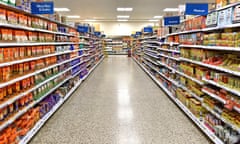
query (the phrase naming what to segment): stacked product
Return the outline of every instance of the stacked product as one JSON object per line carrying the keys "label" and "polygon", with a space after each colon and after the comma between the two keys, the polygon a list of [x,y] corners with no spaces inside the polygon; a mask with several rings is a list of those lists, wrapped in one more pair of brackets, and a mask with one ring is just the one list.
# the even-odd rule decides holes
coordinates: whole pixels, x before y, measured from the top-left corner
{"label": "stacked product", "polygon": [[[33,15],[5,5],[0,8],[0,25],[1,23],[0,38],[1,42],[0,49],[0,131],[0,143],[27,143],[32,137],[54,112],[61,106],[80,84],[82,80],[88,76],[88,71],[92,71],[102,58],[102,51],[98,51],[102,47],[96,49],[94,52],[88,54],[88,51],[83,49],[87,47],[86,45],[82,46],[79,38],[79,34],[76,28],[55,22],[48,19]],[[88,63],[87,59],[94,60],[91,67],[87,68]],[[89,34],[94,43],[95,38],[93,34]]]}
{"label": "stacked product", "polygon": [[[213,11],[206,16],[198,16],[182,22],[180,31],[165,36],[162,40],[152,39],[148,39],[145,47],[144,62],[137,61],[142,67],[153,79],[168,95],[203,131],[215,143],[220,143],[235,144],[240,142],[240,97],[240,82],[239,51],[239,11],[240,7],[239,2],[230,6]],[[227,2],[227,4],[234,3],[231,1]],[[175,45],[179,42],[179,46]]]}

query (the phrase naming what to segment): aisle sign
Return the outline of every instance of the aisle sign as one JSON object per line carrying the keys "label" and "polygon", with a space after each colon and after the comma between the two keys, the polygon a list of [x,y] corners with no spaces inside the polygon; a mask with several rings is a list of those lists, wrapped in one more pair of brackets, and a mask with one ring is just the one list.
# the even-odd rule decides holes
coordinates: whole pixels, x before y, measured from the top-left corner
{"label": "aisle sign", "polygon": [[54,14],[54,3],[52,2],[31,2],[31,13],[34,14]]}
{"label": "aisle sign", "polygon": [[185,15],[207,15],[208,13],[208,8],[209,10],[208,6],[210,6],[206,3],[188,3],[187,2],[186,7]]}
{"label": "aisle sign", "polygon": [[87,26],[78,26],[77,28],[78,32],[87,33],[89,32],[89,27]]}
{"label": "aisle sign", "polygon": [[94,34],[95,36],[100,37],[101,36],[101,32],[95,31]]}
{"label": "aisle sign", "polygon": [[136,32],[137,37],[138,36],[142,35],[142,32]]}
{"label": "aisle sign", "polygon": [[165,26],[178,25],[180,24],[180,16],[174,16],[172,17],[164,17],[164,24]]}
{"label": "aisle sign", "polygon": [[152,33],[153,32],[153,28],[151,27],[144,27],[144,32],[148,33]]}

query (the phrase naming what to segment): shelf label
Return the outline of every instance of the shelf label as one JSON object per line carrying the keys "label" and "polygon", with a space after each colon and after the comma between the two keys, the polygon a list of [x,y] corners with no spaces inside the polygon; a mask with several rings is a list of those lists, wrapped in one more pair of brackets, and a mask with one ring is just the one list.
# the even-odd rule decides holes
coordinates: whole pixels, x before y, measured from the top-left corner
{"label": "shelf label", "polygon": [[164,17],[164,24],[165,26],[178,25],[180,24],[180,16],[174,16],[172,17]]}
{"label": "shelf label", "polygon": [[31,2],[31,13],[34,14],[54,14],[54,3],[52,2]]}
{"label": "shelf label", "polygon": [[186,3],[186,8],[185,15],[207,15],[208,13],[208,4],[206,3]]}

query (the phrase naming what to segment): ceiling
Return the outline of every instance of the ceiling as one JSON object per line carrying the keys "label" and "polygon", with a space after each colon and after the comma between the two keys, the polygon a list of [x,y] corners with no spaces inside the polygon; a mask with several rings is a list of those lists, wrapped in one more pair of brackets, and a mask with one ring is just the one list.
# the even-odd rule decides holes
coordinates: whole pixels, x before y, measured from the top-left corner
{"label": "ceiling", "polygon": [[[55,7],[65,7],[70,9],[70,12],[65,12],[60,14],[65,15],[77,15],[81,16],[81,18],[76,20],[78,21],[86,19],[94,19],[102,21],[115,21],[117,20],[116,16],[119,15],[129,15],[130,17],[129,21],[145,21],[153,18],[153,16],[159,15],[163,15],[163,9],[168,7],[169,8],[174,8],[178,7],[179,4],[184,4],[187,2],[209,2],[209,3],[214,1],[216,0],[53,0],[55,4]],[[130,12],[117,12],[116,9],[118,7],[132,7],[134,11]]]}

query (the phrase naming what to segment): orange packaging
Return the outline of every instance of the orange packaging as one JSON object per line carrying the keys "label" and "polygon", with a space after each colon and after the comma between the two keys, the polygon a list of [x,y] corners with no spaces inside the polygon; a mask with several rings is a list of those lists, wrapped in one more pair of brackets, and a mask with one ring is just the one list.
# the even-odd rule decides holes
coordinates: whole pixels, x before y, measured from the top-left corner
{"label": "orange packaging", "polygon": [[31,61],[30,64],[30,70],[35,70],[36,61]]}
{"label": "orange packaging", "polygon": [[14,35],[13,34],[14,30],[8,29],[7,32],[7,37],[8,39],[6,40],[13,41],[14,39]]}
{"label": "orange packaging", "polygon": [[0,99],[1,101],[4,97],[4,95],[3,88],[0,88]]}
{"label": "orange packaging", "polygon": [[1,89],[3,89],[3,97],[6,97],[7,95],[7,91],[5,87]]}
{"label": "orange packaging", "polygon": [[25,79],[21,81],[21,85],[23,90],[27,88],[26,81],[26,79]]}
{"label": "orange packaging", "polygon": [[4,60],[4,48],[0,48],[0,62],[3,62]]}
{"label": "orange packaging", "polygon": [[15,12],[9,11],[7,11],[7,18],[9,23],[13,24],[17,24],[18,16]]}
{"label": "orange packaging", "polygon": [[13,94],[13,87],[14,86],[10,85],[8,86],[7,87],[7,92],[8,96]]}
{"label": "orange packaging", "polygon": [[1,40],[6,41],[8,40],[8,29],[5,29],[1,28]]}
{"label": "orange packaging", "polygon": [[9,60],[13,60],[14,58],[13,54],[14,54],[13,50],[15,49],[9,48],[8,47],[9,55]]}
{"label": "orange packaging", "polygon": [[30,47],[32,48],[31,52],[32,50],[32,56],[37,56],[37,51],[36,46]]}
{"label": "orange packaging", "polygon": [[32,42],[33,42],[33,32],[28,32],[28,40]]}
{"label": "orange packaging", "polygon": [[4,58],[5,61],[9,61],[9,49],[7,48],[2,49],[4,50],[3,54]]}
{"label": "orange packaging", "polygon": [[6,10],[1,8],[0,11],[0,22],[2,23],[6,23]]}
{"label": "orange packaging", "polygon": [[32,56],[32,48],[30,47],[25,48],[27,49],[27,56],[30,57]]}
{"label": "orange packaging", "polygon": [[34,85],[35,84],[34,77],[31,77],[30,80],[31,81],[31,85]]}
{"label": "orange packaging", "polygon": [[32,18],[29,16],[27,16],[27,26],[32,27]]}
{"label": "orange packaging", "polygon": [[22,63],[18,65],[20,66],[19,67],[18,72],[20,75],[23,74],[24,70],[24,64]]}
{"label": "orange packaging", "polygon": [[19,59],[19,55],[20,51],[19,53],[19,48],[12,48],[13,50],[13,58],[16,59],[14,60]]}
{"label": "orange packaging", "polygon": [[24,63],[24,72],[30,71],[29,70],[30,66],[29,68],[29,62],[25,62],[27,63]]}
{"label": "orange packaging", "polygon": [[12,74],[14,75],[18,75],[19,71],[19,64],[16,64],[12,66]]}
{"label": "orange packaging", "polygon": [[10,78],[10,67],[8,66],[2,68],[3,77],[3,81],[8,81]]}
{"label": "orange packaging", "polygon": [[20,82],[16,82],[15,85],[15,91],[16,93],[20,92],[21,88],[20,90]]}
{"label": "orange packaging", "polygon": [[53,46],[51,46],[51,53],[54,53],[55,51],[55,47]]}
{"label": "orange packaging", "polygon": [[23,47],[18,48],[21,49],[19,51],[20,53],[19,54],[20,58],[24,58],[25,56],[25,48]]}

